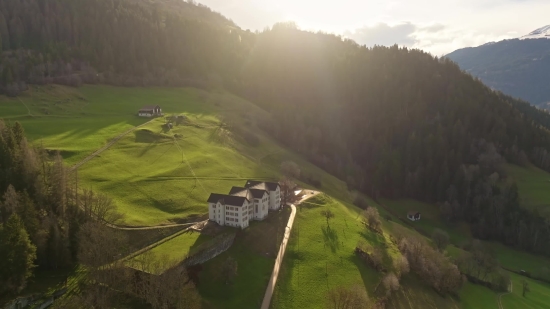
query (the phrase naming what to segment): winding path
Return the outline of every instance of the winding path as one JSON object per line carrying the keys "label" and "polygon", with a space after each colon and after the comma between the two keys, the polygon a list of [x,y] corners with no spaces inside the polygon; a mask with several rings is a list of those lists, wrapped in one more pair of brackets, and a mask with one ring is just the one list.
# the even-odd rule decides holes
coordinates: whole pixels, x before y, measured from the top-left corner
{"label": "winding path", "polygon": [[[105,145],[70,168],[69,171],[72,172],[76,170],[83,165],[112,146],[123,137],[139,128],[148,124],[155,120],[154,118],[140,125],[134,127],[122,133],[114,138]],[[111,228],[121,230],[149,230],[167,228],[175,227],[180,226],[191,226],[198,223],[203,222],[199,221],[195,222],[177,224],[163,225],[151,226],[135,227],[119,225],[108,223],[105,225]]]}
{"label": "winding path", "polygon": [[70,168],[69,171],[74,171],[101,153],[109,148],[123,137],[128,134],[138,129],[139,128],[148,124],[154,120],[154,118],[142,124],[132,128],[115,137],[109,142],[101,148],[97,150],[93,153],[82,160]]}
{"label": "winding path", "polygon": [[[261,307],[261,309],[269,309],[270,304],[273,293],[275,289],[276,283],[279,273],[282,262],[286,249],[289,239],[296,213],[296,206],[290,203],[291,211],[292,211],[285,229],[285,233],[282,241],[280,247],[279,252],[276,259],[272,274],[269,281],[264,297]],[[310,193],[297,202],[298,204],[320,193],[316,191],[307,191]]]}
{"label": "winding path", "polygon": [[499,294],[498,297],[498,303],[499,309],[504,309],[504,308],[501,301],[502,296],[509,294],[513,292],[513,284],[514,283],[510,282],[510,290],[508,292]]}

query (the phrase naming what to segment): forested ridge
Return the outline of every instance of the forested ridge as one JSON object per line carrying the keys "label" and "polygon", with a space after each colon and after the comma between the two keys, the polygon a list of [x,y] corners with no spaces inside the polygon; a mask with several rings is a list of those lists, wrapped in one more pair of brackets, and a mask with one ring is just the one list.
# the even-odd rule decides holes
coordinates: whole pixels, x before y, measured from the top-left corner
{"label": "forested ridge", "polygon": [[243,31],[229,21],[221,23],[219,15],[195,4],[170,2],[172,6],[204,12],[202,18],[192,18],[175,10],[150,9],[164,6],[162,2],[94,0],[16,1],[0,2],[0,32],[2,36],[2,90],[10,95],[25,89],[25,83],[62,83],[74,85],[97,82],[131,86],[148,85],[191,86],[226,89],[249,99],[273,113],[271,121],[262,121],[263,128],[289,147],[303,154],[319,166],[347,181],[348,185],[375,197],[410,197],[439,204],[445,221],[469,221],[475,237],[498,240],[522,249],[550,255],[550,225],[548,219],[520,207],[521,200],[516,185],[508,179],[502,167],[505,162],[523,165],[533,164],[550,172],[550,134],[541,124],[547,125],[547,114],[523,106],[521,102],[493,91],[446,59],[439,59],[421,51],[404,49],[396,46],[367,48],[334,35],[301,31],[292,24],[278,24],[260,33]]}
{"label": "forested ridge", "polygon": [[471,74],[478,77],[490,87],[502,91],[507,94],[524,99],[537,106],[547,109],[550,102],[550,92],[547,81],[550,76],[550,39],[512,39],[457,50],[445,56],[455,61],[465,70]]}

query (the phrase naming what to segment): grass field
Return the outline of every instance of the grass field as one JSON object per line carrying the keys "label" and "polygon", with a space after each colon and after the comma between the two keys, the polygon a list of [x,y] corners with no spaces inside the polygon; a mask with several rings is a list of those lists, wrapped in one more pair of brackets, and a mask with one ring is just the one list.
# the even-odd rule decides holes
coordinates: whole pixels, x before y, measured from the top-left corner
{"label": "grass field", "polygon": [[[260,307],[274,263],[290,213],[290,208],[286,208],[280,212],[271,213],[267,219],[259,222],[255,221],[245,230],[238,232],[234,244],[230,249],[214,259],[203,264],[203,270],[200,275],[199,291],[206,303],[207,308],[224,309],[256,309]],[[221,276],[221,270],[229,257],[236,259],[238,266],[238,272],[233,284],[227,286]]]}
{"label": "grass field", "polygon": [[516,250],[498,243],[491,243],[490,245],[495,252],[498,258],[501,265],[506,268],[516,270],[524,270],[530,272],[531,274],[535,274],[541,270],[544,267],[550,268],[550,259],[542,256],[537,255],[522,251]]}
{"label": "grass field", "polygon": [[[384,236],[367,231],[361,223],[360,209],[324,195],[309,200],[298,210],[295,223],[273,300],[272,308],[324,308],[329,290],[337,286],[349,286],[357,284],[365,287],[372,299],[375,287],[381,278],[381,274],[364,264],[353,252],[360,240],[375,247],[384,248],[386,268],[391,269],[391,260],[401,255],[389,238],[390,234],[399,232],[417,233],[404,227],[394,220],[390,221],[383,220]],[[467,306],[468,302],[475,304],[478,298],[483,298],[487,303],[492,298],[495,308],[497,303],[493,292],[487,289],[468,284],[461,294],[464,303],[451,297],[441,297],[430,288],[419,282],[417,278],[412,274],[403,278],[401,290],[394,295],[387,308],[481,308],[474,305]],[[330,228],[328,228],[325,218],[320,215],[321,210],[330,209],[336,216],[330,220]],[[370,205],[377,206],[371,200]]]}
{"label": "grass field", "polygon": [[[378,282],[380,274],[365,265],[353,252],[360,239],[378,246],[386,240],[380,239],[374,234],[365,230],[359,220],[359,209],[349,208],[338,202],[326,196],[320,195],[305,202],[298,207],[293,229],[273,299],[273,308],[321,308],[325,307],[327,291],[337,286],[358,284],[366,287],[367,291],[372,291]],[[324,210],[330,210],[336,215],[328,224],[320,212]]]}
{"label": "grass field", "polygon": [[[105,86],[85,86],[77,89],[58,86],[41,86],[32,88],[18,99],[0,97],[0,113],[8,121],[21,121],[30,140],[49,149],[60,149],[67,165],[73,165],[121,133],[149,120],[135,116],[136,111],[144,105],[159,104],[166,114],[185,114],[191,122],[184,126],[178,126],[169,132],[162,132],[163,119],[158,119],[123,138],[112,147],[87,163],[79,169],[80,185],[92,188],[108,195],[114,199],[120,211],[126,215],[125,224],[138,226],[168,223],[205,214],[207,210],[205,201],[211,192],[226,193],[233,186],[242,186],[247,178],[278,179],[280,163],[286,160],[297,161],[304,171],[321,179],[325,187],[336,195],[346,192],[345,184],[282,147],[258,130],[256,123],[269,116],[266,112],[247,101],[226,93],[210,92],[195,89],[125,88]],[[260,143],[254,147],[245,142],[243,138],[221,125],[220,119],[236,119],[259,137]],[[174,134],[181,134],[180,138],[174,138]]]}
{"label": "grass field", "polygon": [[507,164],[505,169],[509,176],[517,183],[520,195],[522,206],[532,209],[536,209],[550,218],[550,173],[542,170],[532,165],[526,167],[522,167],[515,165]]}
{"label": "grass field", "polygon": [[[161,273],[163,272],[172,266],[180,263],[189,255],[193,254],[196,249],[202,244],[211,239],[211,237],[197,232],[189,231],[173,238],[155,247],[150,250],[146,251],[147,258],[151,258],[155,261],[161,261],[165,262],[162,268],[152,270],[152,272],[157,272]],[[144,257],[143,254],[135,257],[129,261],[130,265],[134,261],[138,261]]]}
{"label": "grass field", "polygon": [[497,309],[499,308],[497,300],[497,293],[488,288],[479,285],[475,285],[471,283],[467,282],[462,289],[460,296],[460,308],[467,309]]}
{"label": "grass field", "polygon": [[[548,284],[520,276],[514,273],[509,273],[512,280],[513,288],[513,292],[509,294],[502,296],[501,300],[504,309],[546,309],[550,308],[550,285]],[[529,291],[524,298],[522,295],[522,281],[524,280],[528,281],[530,292]]]}
{"label": "grass field", "polygon": [[[389,233],[397,232],[414,233],[380,207],[380,215],[392,217],[393,221],[383,223],[386,237],[374,236],[364,230],[359,221],[360,210],[350,204],[352,197],[344,183],[281,146],[258,129],[257,123],[270,115],[251,103],[226,93],[204,91],[195,89],[123,88],[104,86],[85,86],[78,89],[56,86],[41,86],[32,88],[18,99],[0,97],[0,116],[9,122],[20,121],[33,142],[46,148],[60,150],[68,165],[73,165],[121,133],[147,121],[134,115],[142,105],[160,104],[166,114],[185,114],[190,121],[167,132],[162,129],[163,119],[157,119],[123,138],[112,147],[79,168],[80,184],[106,194],[114,199],[119,210],[126,215],[125,223],[131,225],[152,225],[168,223],[203,215],[207,210],[205,201],[211,192],[225,193],[233,186],[242,186],[247,178],[277,179],[281,162],[291,160],[297,162],[303,171],[321,180],[322,190],[329,196],[310,201],[299,210],[273,301],[273,308],[320,308],[324,307],[327,290],[337,285],[362,284],[370,294],[381,275],[367,267],[354,256],[353,250],[359,240],[385,248],[388,260],[400,253],[386,238]],[[239,231],[234,247],[204,265],[199,290],[205,301],[211,308],[257,308],[262,300],[288,213],[272,214],[266,222],[254,222],[248,230]],[[413,277],[406,277],[390,308],[497,308],[495,293],[482,287],[466,283],[459,299],[442,298]],[[422,220],[414,224],[429,234],[436,228],[447,229],[453,243],[458,244],[470,238],[469,230],[463,225],[449,228],[439,220],[439,210],[434,206],[410,200],[382,200],[384,204],[404,216],[410,210],[422,211]],[[523,204],[532,207],[547,206],[546,189],[550,174],[534,168],[526,169],[508,166],[507,171],[518,183]],[[503,266],[535,272],[547,263],[547,259],[516,251],[500,245],[494,245]],[[177,261],[205,239],[185,234],[151,250],[155,256],[167,255]],[[260,144],[253,147],[222,124],[222,119],[236,119],[259,137]],[[219,277],[218,273],[229,255],[239,263],[239,272],[234,284],[228,287]],[[536,308],[536,299],[545,297],[548,287],[534,282],[531,296],[535,299],[526,305]],[[336,215],[328,227],[320,211],[329,207]],[[513,307],[524,303],[508,294]],[[449,246],[450,255],[457,254],[461,249]]]}
{"label": "grass field", "polygon": [[392,209],[402,216],[402,218],[406,218],[407,213],[410,211],[416,211],[421,212],[421,220],[411,223],[418,228],[424,231],[427,235],[431,235],[434,229],[438,228],[446,231],[450,237],[451,243],[456,244],[461,244],[471,238],[471,235],[468,226],[465,224],[457,224],[454,226],[449,226],[442,222],[440,216],[440,212],[438,208],[431,204],[425,203],[410,199],[395,200],[381,199],[381,203]]}

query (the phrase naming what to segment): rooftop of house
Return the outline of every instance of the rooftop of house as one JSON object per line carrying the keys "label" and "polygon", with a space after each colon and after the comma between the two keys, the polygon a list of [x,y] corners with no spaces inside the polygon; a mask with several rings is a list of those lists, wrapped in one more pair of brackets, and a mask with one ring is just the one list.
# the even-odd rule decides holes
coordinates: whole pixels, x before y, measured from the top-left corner
{"label": "rooftop of house", "polygon": [[246,197],[242,196],[227,195],[223,194],[212,193],[207,201],[207,202],[211,203],[215,203],[219,202],[224,205],[235,206],[242,206],[244,205],[245,201],[249,201]]}
{"label": "rooftop of house", "polygon": [[267,192],[265,190],[257,189],[251,189],[240,187],[235,187],[235,186],[230,190],[229,195],[237,196],[241,196],[245,197],[249,200],[255,198],[259,199],[263,197]]}
{"label": "rooftop of house", "polygon": [[245,185],[246,188],[251,188],[263,190],[268,191],[275,191],[279,185],[277,182],[265,182],[250,180],[248,180]]}
{"label": "rooftop of house", "polygon": [[160,106],[158,105],[146,105],[148,106],[144,106],[139,110],[142,111],[152,111],[156,109],[156,108],[160,108]]}

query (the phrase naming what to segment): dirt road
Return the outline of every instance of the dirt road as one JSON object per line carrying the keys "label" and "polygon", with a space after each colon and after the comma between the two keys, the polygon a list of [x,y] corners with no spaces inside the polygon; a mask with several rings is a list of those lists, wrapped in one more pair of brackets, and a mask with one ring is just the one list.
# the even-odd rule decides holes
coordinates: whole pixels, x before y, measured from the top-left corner
{"label": "dirt road", "polygon": [[[272,274],[269,281],[264,297],[261,307],[261,309],[269,309],[270,304],[271,300],[276,284],[279,272],[286,249],[290,236],[296,213],[296,206],[291,203],[291,214],[288,221],[287,225],[285,229],[285,233],[276,259]],[[307,190],[305,196],[299,201],[295,204],[298,204],[320,193],[319,192]]]}

